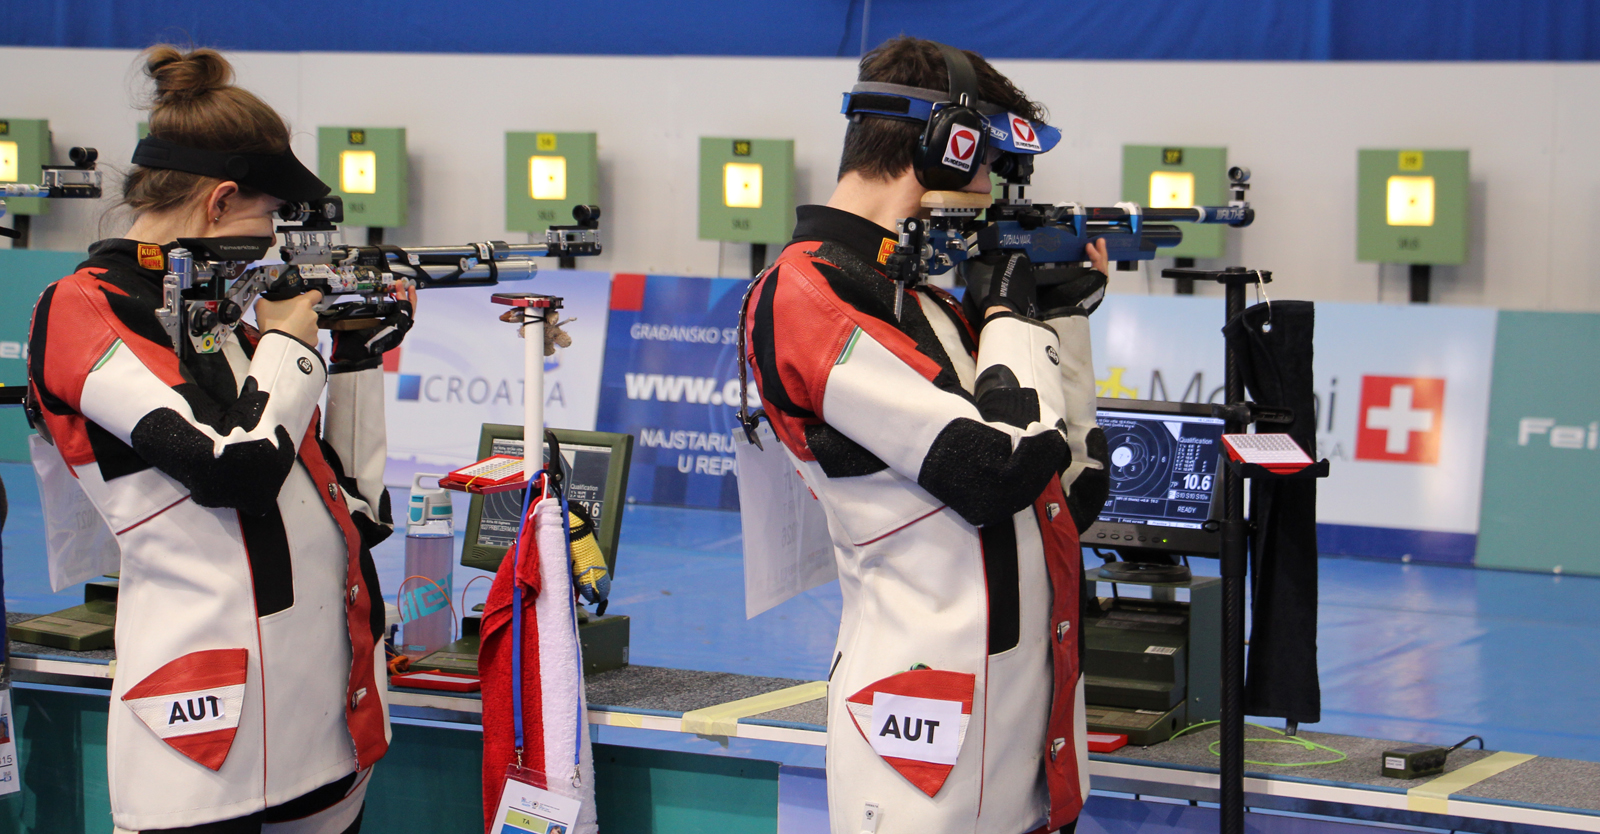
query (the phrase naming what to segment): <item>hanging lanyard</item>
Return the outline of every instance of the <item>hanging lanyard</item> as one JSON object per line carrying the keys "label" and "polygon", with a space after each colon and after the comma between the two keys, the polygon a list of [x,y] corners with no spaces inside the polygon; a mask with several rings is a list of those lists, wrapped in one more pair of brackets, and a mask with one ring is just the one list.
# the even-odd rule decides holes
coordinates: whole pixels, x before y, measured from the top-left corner
{"label": "hanging lanyard", "polygon": [[[525,492],[522,516],[524,523],[513,546],[512,679],[513,718],[515,747],[518,768],[523,766],[524,737],[522,699],[523,678],[521,669],[522,655],[522,590],[519,578],[521,542],[522,535],[536,535],[536,523],[528,522],[533,490],[531,485]],[[574,773],[572,779],[575,787],[580,781],[581,749],[585,720],[582,693],[583,682],[580,668],[578,677],[579,697],[575,699]],[[569,511],[566,496],[560,495],[563,537],[570,574],[571,554],[570,526],[565,522]],[[575,646],[579,640],[576,604],[569,592],[568,596],[569,614]],[[548,497],[550,478],[547,471],[541,480],[543,497]]]}
{"label": "hanging lanyard", "polygon": [[[528,519],[533,486],[532,482],[524,491],[524,503],[522,513],[522,525],[512,547],[513,565],[512,581],[513,586],[512,637],[513,646],[512,661],[512,685],[513,717],[516,761],[519,768],[523,766],[524,737],[522,697],[522,590],[520,582],[520,552],[522,548],[522,537],[533,534]],[[548,476],[543,482],[548,486]]]}

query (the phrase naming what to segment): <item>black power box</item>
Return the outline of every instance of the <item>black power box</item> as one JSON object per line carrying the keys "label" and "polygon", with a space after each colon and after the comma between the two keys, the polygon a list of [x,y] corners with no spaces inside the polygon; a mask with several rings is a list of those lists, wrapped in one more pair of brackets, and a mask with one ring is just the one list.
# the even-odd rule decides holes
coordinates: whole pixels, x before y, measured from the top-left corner
{"label": "black power box", "polygon": [[1382,776],[1399,779],[1413,779],[1442,773],[1451,748],[1427,745],[1409,745],[1384,751],[1382,755]]}

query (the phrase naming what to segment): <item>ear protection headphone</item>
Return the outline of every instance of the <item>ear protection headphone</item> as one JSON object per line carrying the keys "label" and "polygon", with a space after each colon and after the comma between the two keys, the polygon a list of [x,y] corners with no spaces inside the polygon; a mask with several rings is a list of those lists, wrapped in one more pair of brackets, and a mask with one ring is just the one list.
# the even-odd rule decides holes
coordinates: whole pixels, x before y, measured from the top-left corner
{"label": "ear protection headphone", "polygon": [[979,100],[976,73],[969,59],[959,49],[936,43],[946,63],[950,89],[943,91],[879,82],[859,82],[845,95],[841,112],[853,120],[868,116],[919,123],[924,127],[913,152],[912,166],[921,185],[931,190],[958,190],[968,186],[991,150],[999,151],[1003,158],[994,165],[1024,176],[1031,170],[1031,156],[1051,150],[1060,140],[1060,131],[1050,125],[1007,112],[1003,107]]}
{"label": "ear protection headphone", "polygon": [[987,121],[978,110],[978,87],[975,71],[965,54],[953,47],[940,43],[938,47],[945,60],[949,82],[949,99],[942,107],[935,104],[913,155],[913,167],[920,183],[930,190],[959,190],[970,184],[979,166],[984,160],[988,146]]}

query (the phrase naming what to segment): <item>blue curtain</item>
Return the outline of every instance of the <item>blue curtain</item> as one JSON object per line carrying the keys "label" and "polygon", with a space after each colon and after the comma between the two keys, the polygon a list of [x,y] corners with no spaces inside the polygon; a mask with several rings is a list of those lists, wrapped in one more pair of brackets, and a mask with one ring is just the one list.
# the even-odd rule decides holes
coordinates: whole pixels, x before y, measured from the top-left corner
{"label": "blue curtain", "polygon": [[351,0],[326,4],[277,0],[0,0],[0,45],[139,48],[161,40],[248,50],[824,57],[859,55],[865,18],[868,45],[902,33],[954,43],[992,58],[1137,60],[1600,61],[1600,5],[1590,0],[1173,0],[1131,3],[1042,0],[809,0],[800,3],[777,0],[614,0],[595,3],[554,3],[543,0],[460,0],[449,4],[419,0]]}

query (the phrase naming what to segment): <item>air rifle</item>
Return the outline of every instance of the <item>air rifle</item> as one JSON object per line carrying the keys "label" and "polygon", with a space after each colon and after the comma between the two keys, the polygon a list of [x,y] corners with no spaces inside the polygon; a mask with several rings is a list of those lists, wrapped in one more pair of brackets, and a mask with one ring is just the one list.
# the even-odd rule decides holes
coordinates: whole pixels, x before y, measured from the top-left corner
{"label": "air rifle", "polygon": [[[180,238],[167,255],[167,274],[163,281],[163,305],[156,313],[175,346],[185,342],[197,353],[216,353],[257,296],[277,301],[317,289],[328,300],[319,307],[319,326],[325,329],[360,329],[392,314],[398,302],[393,296],[404,280],[420,289],[466,286],[491,286],[503,281],[530,280],[539,269],[532,258],[600,255],[599,206],[575,206],[575,225],[549,227],[543,243],[513,244],[491,241],[445,246],[352,245],[332,242],[336,226],[343,218],[342,200],[334,196],[311,201],[284,204],[277,216],[288,223],[277,228],[287,241],[279,250],[283,263],[248,266],[268,255],[274,237]],[[334,303],[338,296],[357,298]]]}
{"label": "air rifle", "polygon": [[1002,196],[994,200],[987,193],[929,192],[922,201],[932,216],[899,221],[900,240],[887,264],[894,280],[912,286],[928,276],[945,273],[962,262],[995,251],[1023,251],[1032,262],[1038,282],[1043,286],[1066,279],[1067,267],[1089,260],[1085,249],[1096,240],[1105,240],[1109,259],[1122,266],[1158,257],[1158,252],[1182,242],[1182,230],[1172,223],[1208,223],[1243,227],[1252,224],[1255,213],[1245,198],[1251,171],[1239,165],[1228,170],[1232,199],[1228,205],[1181,208],[1147,208],[1131,202],[1120,202],[1110,207],[1087,207],[1078,203],[1036,204],[1024,197],[1031,174],[1032,156],[1005,155],[996,172],[1003,177]]}

